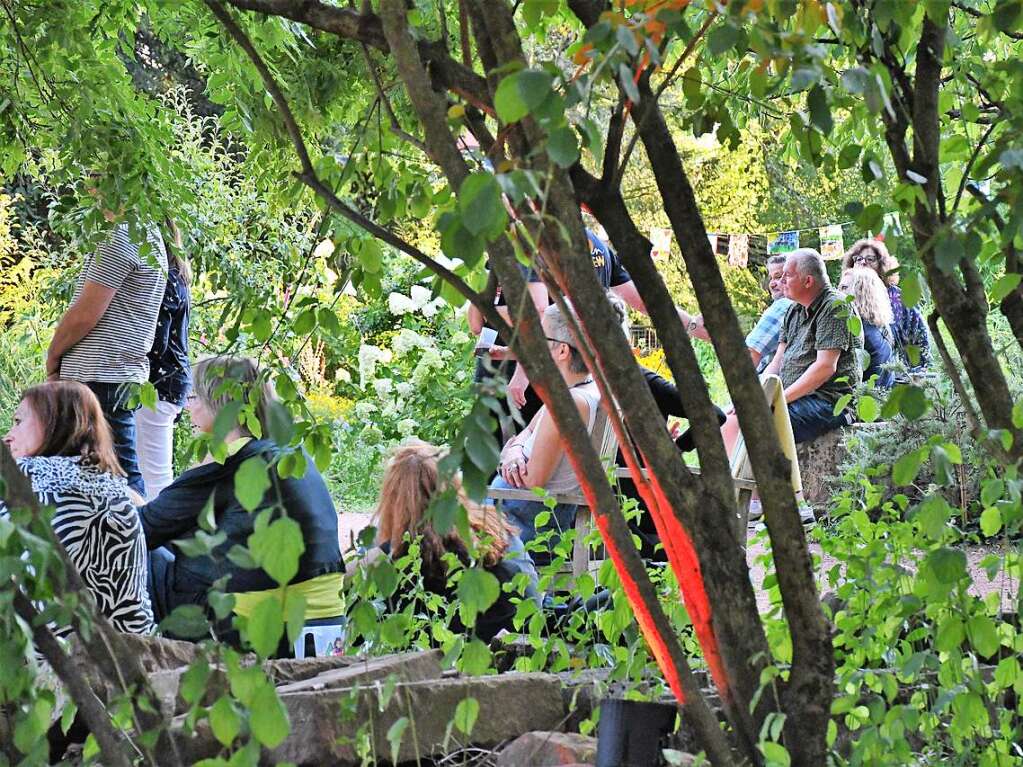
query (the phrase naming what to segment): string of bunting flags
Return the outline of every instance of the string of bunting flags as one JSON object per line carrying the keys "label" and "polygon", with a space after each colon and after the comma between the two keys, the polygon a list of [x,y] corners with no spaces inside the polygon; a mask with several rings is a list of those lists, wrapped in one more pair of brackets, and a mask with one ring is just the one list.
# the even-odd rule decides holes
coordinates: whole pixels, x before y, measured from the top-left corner
{"label": "string of bunting flags", "polygon": [[[844,256],[845,250],[844,228],[855,225],[853,221],[767,233],[707,233],[711,248],[716,255],[726,257],[730,265],[744,268],[750,265],[750,261],[761,262],[771,255],[788,253],[801,247],[801,236],[809,233],[809,237],[804,236],[802,242],[804,246],[816,247],[825,260],[839,260]],[[673,234],[671,229],[654,227],[649,231],[653,257],[665,256],[669,253]],[[884,214],[880,235],[884,237],[901,235],[903,230],[898,211]]]}

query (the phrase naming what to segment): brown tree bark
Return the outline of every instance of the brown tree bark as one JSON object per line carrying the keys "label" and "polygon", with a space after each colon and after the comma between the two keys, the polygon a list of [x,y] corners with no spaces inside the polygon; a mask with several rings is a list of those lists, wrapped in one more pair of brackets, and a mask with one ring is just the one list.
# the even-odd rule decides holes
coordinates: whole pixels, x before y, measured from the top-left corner
{"label": "brown tree bark", "polygon": [[[903,69],[889,39],[885,39],[885,48],[880,59],[892,74],[899,105],[895,118],[885,117],[885,137],[900,178],[908,180],[909,171],[924,178],[925,202],[916,201],[911,217],[914,237],[936,308],[952,337],[973,387],[979,408],[989,429],[1004,429],[1014,436],[1010,454],[1014,460],[1023,457],[1023,431],[1014,426],[1012,420],[1013,399],[987,329],[988,305],[976,268],[969,255],[953,270],[946,272],[936,263],[935,246],[941,237],[951,236],[944,208],[939,164],[940,122],[938,103],[945,38],[948,31],[948,9],[941,24],[929,14],[924,17],[915,56],[916,70],[912,81]],[[860,58],[867,64],[875,57],[874,51],[865,48],[859,51]],[[907,136],[911,127],[913,152],[908,149]],[[1016,298],[1011,298],[1010,312],[1014,310]]]}
{"label": "brown tree bark", "polygon": [[[176,745],[166,736],[165,724],[160,715],[156,697],[138,658],[123,648],[120,636],[96,609],[90,592],[53,531],[47,526],[46,536],[63,564],[62,582],[55,583],[55,592],[68,595],[79,604],[72,617],[72,625],[84,651],[98,673],[115,689],[125,694],[131,700],[136,729],[133,750],[144,755],[149,764],[180,765],[181,761]],[[109,720],[99,722],[94,692],[62,649],[50,642],[52,635],[46,627],[33,625],[33,630],[40,647],[68,689],[98,739],[102,737],[111,763],[121,764],[133,762],[135,754],[127,755],[124,750],[126,742],[113,731]],[[40,517],[39,503],[26,476],[20,471],[6,444],[0,443],[0,478],[5,488],[5,501],[10,509],[28,508],[37,521]],[[15,596],[18,611],[32,619],[35,610],[26,598]],[[145,733],[157,733],[160,737],[155,749],[146,745]]]}

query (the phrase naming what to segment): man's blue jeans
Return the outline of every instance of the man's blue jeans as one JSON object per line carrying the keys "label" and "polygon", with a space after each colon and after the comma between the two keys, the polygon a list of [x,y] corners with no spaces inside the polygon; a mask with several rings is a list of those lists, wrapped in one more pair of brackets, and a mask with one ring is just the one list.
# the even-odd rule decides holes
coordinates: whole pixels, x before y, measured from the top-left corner
{"label": "man's blue jeans", "polygon": [[127,475],[128,486],[145,498],[145,486],[139,467],[136,446],[134,411],[125,406],[130,395],[129,386],[125,384],[94,382],[85,382],[98,398],[102,410],[111,429],[115,450],[119,463]]}
{"label": "man's blue jeans", "polygon": [[[538,534],[552,530],[563,532],[573,529],[577,506],[573,504],[558,504],[552,511],[541,500],[531,501],[501,499],[496,505],[505,513],[509,520],[519,531],[519,537],[524,545],[528,545]],[[551,511],[551,519],[548,524],[538,531],[535,525],[535,517],[543,511]],[[497,489],[513,489],[502,477],[498,476],[491,483],[491,487]]]}
{"label": "man's blue jeans", "polygon": [[787,404],[794,440],[797,444],[810,441],[829,431],[848,425],[850,422],[845,411],[836,416],[834,412],[834,404],[817,394],[809,394]]}

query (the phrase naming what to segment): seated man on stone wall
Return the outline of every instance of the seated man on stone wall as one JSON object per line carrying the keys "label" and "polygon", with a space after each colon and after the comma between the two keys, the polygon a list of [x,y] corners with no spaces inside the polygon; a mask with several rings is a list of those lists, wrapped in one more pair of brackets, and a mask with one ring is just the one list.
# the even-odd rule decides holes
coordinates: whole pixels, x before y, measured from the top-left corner
{"label": "seated man on stone wall", "polygon": [[842,395],[851,394],[861,382],[862,374],[858,353],[863,347],[862,335],[850,332],[847,320],[855,311],[831,286],[821,254],[812,249],[799,249],[788,254],[782,274],[785,295],[794,302],[785,315],[777,351],[766,372],[780,374],[796,444],[811,441],[822,434],[851,422],[851,411],[847,408],[837,415],[833,411]]}

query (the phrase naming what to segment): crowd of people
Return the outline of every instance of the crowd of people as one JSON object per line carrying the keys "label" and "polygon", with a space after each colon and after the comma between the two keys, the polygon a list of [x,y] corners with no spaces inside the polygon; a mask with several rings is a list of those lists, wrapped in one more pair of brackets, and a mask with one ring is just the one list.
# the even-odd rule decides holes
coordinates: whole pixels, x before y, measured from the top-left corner
{"label": "crowd of people", "polygon": [[[264,599],[301,596],[308,626],[342,625],[345,566],[338,538],[338,513],[325,482],[308,456],[304,476],[281,476],[277,459],[290,447],[273,443],[269,419],[275,400],[265,372],[249,357],[215,356],[191,365],[189,356],[190,270],[174,226],[146,228],[147,255],[123,223],[85,262],[72,303],[58,324],[45,361],[48,381],[25,390],[5,441],[43,504],[54,507],[53,529],[94,596],[99,610],[121,631],[146,634],[180,605],[199,605],[212,617],[208,595],[215,586],[234,595],[234,615],[247,619]],[[896,264],[881,241],[864,239],[848,250],[837,290],[832,287],[822,256],[808,248],[768,259],[769,305],[745,341],[757,372],[780,375],[795,442],[807,441],[851,421],[850,408],[835,413],[836,403],[866,380],[881,388],[893,385],[896,359],[909,371],[928,364],[927,333],[918,310],[902,305]],[[528,544],[542,532],[570,529],[576,507],[523,499],[476,504],[439,467],[445,448],[413,442],[397,447],[386,466],[377,510],[375,547],[358,558],[363,566],[379,556],[404,557],[415,541],[426,591],[455,600],[448,576],[453,560],[467,566],[473,557],[502,584],[517,583],[517,598],[544,601]],[[500,338],[482,347],[477,379],[502,375],[508,380],[509,406],[498,433],[503,447],[492,490],[542,489],[552,496],[580,490],[556,424]],[[588,430],[592,432],[602,406],[599,392],[579,347],[571,305],[549,304],[545,283],[527,269],[530,295],[539,314],[551,355]],[[230,553],[248,545],[263,512],[297,522],[304,543],[295,575],[284,585]],[[628,306],[646,310],[616,252],[589,230],[592,263],[624,328]],[[211,437],[223,414],[243,409],[202,462],[173,477],[173,428],[184,408],[197,435]],[[455,528],[443,534],[434,529],[428,506],[441,492],[454,493],[469,515],[469,541]],[[503,588],[500,596],[471,629],[484,640],[512,626],[516,598]],[[236,496],[240,468],[256,457],[268,468],[268,489],[254,509]],[[665,420],[686,415],[676,387],[654,371],[643,373]],[[636,530],[646,557],[662,556],[655,532],[642,514]],[[216,528],[220,540],[205,554],[184,543],[205,526]],[[718,409],[725,444],[731,449],[740,431],[733,411]],[[681,321],[694,338],[711,339],[701,317],[679,310]],[[156,389],[157,402],[141,408],[128,393],[147,381]],[[238,641],[234,620],[218,620],[214,629],[226,641]],[[471,308],[468,319],[473,332],[484,335],[483,317]],[[680,452],[693,448],[687,433],[674,433]],[[391,598],[396,610],[412,597],[399,593]],[[549,521],[538,531],[537,516],[549,510]],[[621,490],[636,496],[626,480]]]}

